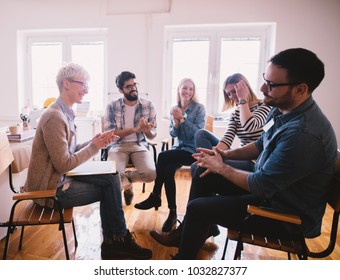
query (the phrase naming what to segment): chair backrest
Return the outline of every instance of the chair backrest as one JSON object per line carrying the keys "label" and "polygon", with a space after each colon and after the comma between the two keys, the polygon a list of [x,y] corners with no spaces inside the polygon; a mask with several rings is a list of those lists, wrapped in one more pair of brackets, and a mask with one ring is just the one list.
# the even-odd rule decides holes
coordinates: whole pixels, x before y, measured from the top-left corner
{"label": "chair backrest", "polygon": [[206,129],[212,133],[213,133],[213,123],[214,119],[213,115],[207,115],[206,118],[205,129]]}
{"label": "chair backrest", "polygon": [[337,212],[340,212],[340,152],[338,149],[337,158],[335,169],[335,174],[332,180],[331,185],[331,192],[328,200],[328,204]]}
{"label": "chair backrest", "polygon": [[14,159],[12,152],[7,136],[5,132],[0,132],[0,174],[4,172],[12,162]]}

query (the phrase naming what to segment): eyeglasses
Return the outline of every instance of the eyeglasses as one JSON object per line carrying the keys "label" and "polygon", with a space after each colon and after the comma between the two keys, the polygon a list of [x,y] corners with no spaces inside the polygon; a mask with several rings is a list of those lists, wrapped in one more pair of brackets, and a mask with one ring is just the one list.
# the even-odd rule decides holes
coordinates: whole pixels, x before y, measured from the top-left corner
{"label": "eyeglasses", "polygon": [[83,82],[75,80],[70,80],[70,82],[72,82],[80,84],[84,89],[88,89],[89,87],[87,83],[85,82]]}
{"label": "eyeglasses", "polygon": [[137,83],[135,83],[131,85],[127,85],[122,88],[125,89],[130,90],[134,87],[136,87],[137,88],[139,84]]}
{"label": "eyeglasses", "polygon": [[269,92],[272,91],[273,88],[283,86],[296,85],[300,83],[274,83],[269,81],[265,79],[265,73],[263,73],[263,79],[266,86]]}

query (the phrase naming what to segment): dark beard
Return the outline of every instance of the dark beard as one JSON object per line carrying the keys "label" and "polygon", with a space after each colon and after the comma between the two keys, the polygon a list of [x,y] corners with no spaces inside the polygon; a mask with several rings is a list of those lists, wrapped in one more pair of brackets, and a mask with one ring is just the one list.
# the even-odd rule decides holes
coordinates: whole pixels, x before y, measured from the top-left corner
{"label": "dark beard", "polygon": [[132,92],[130,92],[129,94],[125,94],[124,92],[124,97],[129,101],[136,101],[138,98],[138,92],[136,91],[135,90],[136,94],[137,95],[131,95]]}

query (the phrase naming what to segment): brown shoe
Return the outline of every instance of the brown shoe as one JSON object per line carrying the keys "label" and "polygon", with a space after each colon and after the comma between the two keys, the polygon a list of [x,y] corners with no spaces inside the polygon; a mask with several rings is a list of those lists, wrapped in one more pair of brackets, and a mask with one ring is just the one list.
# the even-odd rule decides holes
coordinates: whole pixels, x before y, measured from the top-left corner
{"label": "brown shoe", "polygon": [[152,258],[152,251],[146,248],[139,246],[136,242],[134,234],[127,231],[126,235],[116,240],[112,240],[109,242],[103,242],[101,246],[101,253],[102,259],[124,259],[128,258],[135,259],[140,259],[144,260]]}
{"label": "brown shoe", "polygon": [[159,243],[165,246],[172,247],[179,247],[182,233],[182,227],[181,224],[178,228],[173,230],[169,232],[163,232],[156,230],[154,230],[150,231],[150,235]]}
{"label": "brown shoe", "polygon": [[131,189],[126,189],[128,190],[124,190],[123,194],[124,194],[125,203],[126,205],[130,205],[132,202],[134,195],[133,190]]}

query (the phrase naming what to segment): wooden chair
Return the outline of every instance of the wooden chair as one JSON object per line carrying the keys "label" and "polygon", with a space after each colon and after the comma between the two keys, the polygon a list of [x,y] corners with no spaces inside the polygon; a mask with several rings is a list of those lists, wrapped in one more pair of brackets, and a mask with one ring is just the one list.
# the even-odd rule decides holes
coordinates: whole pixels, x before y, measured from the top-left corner
{"label": "wooden chair", "polygon": [[[15,189],[13,185],[11,164],[13,160],[13,155],[5,133],[0,133],[0,141],[1,145],[0,150],[0,157],[1,161],[0,166],[0,173],[4,172],[8,167],[9,173],[9,186],[14,193],[13,198],[14,202],[10,212],[8,221],[0,222],[0,227],[7,227],[7,232],[3,257],[3,260],[7,258],[8,249],[10,241],[10,235],[14,232],[15,228],[21,226],[21,232],[18,250],[22,250],[22,244],[24,233],[25,226],[42,225],[47,225],[58,224],[63,237],[66,259],[69,259],[69,255],[64,223],[72,223],[75,244],[75,248],[78,245],[73,218],[73,208],[63,209],[60,206],[56,196],[56,190],[52,190],[28,192],[18,193]],[[58,207],[55,209],[40,206],[34,202],[34,199],[40,199],[40,198],[53,200]]]}
{"label": "wooden chair", "polygon": [[[147,140],[148,143],[151,147],[153,151],[153,156],[154,162],[156,165],[157,159],[157,148],[156,150],[157,143],[150,140]],[[107,148],[101,150],[101,159],[102,161],[106,161],[108,157],[108,150]],[[136,169],[134,165],[130,159],[126,167],[126,170]],[[102,131],[104,131],[104,118],[103,116],[101,117]],[[143,182],[142,189],[142,193],[145,193],[145,188],[146,184],[147,183]]]}
{"label": "wooden chair", "polygon": [[[236,251],[235,249],[234,259],[241,259],[241,253],[243,249],[243,244],[246,243],[251,245],[264,247],[287,252],[288,259],[291,259],[290,254],[296,254],[299,259],[307,259],[308,257],[315,258],[324,258],[328,256],[333,252],[336,242],[339,218],[340,210],[340,161],[339,150],[338,155],[335,174],[331,182],[331,191],[327,202],[329,207],[333,210],[332,226],[330,232],[324,234],[328,241],[328,244],[326,248],[315,252],[310,250],[303,235],[297,236],[290,238],[271,238],[254,234],[250,232],[243,232],[231,229],[228,229],[227,237],[223,252],[222,259],[224,259],[227,250],[228,240],[232,240],[237,241]],[[245,221],[255,216],[263,217],[297,225],[301,225],[301,220],[299,216],[276,212],[256,206],[249,205],[248,210],[249,216],[246,217]]]}

